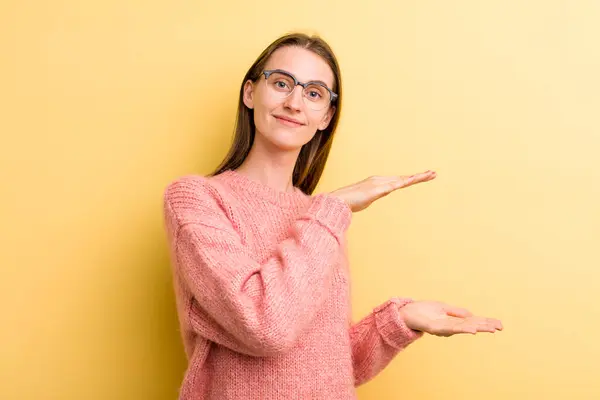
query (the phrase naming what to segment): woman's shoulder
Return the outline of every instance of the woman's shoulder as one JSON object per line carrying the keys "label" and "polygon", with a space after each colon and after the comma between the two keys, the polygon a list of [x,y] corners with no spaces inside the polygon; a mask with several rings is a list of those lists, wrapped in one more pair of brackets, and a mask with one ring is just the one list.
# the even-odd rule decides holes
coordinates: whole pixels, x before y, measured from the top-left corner
{"label": "woman's shoulder", "polygon": [[213,176],[206,176],[194,174],[186,174],[178,177],[169,182],[164,189],[163,198],[164,204],[166,211],[174,214],[178,219],[201,218],[203,214],[212,215],[216,213],[222,214],[226,196],[225,189]]}
{"label": "woman's shoulder", "polygon": [[213,179],[212,177],[195,174],[188,174],[177,177],[169,182],[167,184],[164,190],[164,198],[168,200],[175,198],[182,198],[189,197],[193,198],[198,197],[209,197],[213,196],[215,191]]}

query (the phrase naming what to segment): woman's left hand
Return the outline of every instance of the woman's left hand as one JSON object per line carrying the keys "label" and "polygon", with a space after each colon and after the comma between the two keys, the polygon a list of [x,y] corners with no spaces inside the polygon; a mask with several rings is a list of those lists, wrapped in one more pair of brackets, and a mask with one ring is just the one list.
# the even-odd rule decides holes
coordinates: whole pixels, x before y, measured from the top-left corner
{"label": "woman's left hand", "polygon": [[436,301],[416,301],[402,306],[399,311],[404,321],[409,328],[438,336],[451,336],[455,334],[468,333],[475,334],[478,332],[488,332],[493,333],[497,330],[503,330],[502,324],[498,319],[476,316],[472,315],[472,313],[466,309],[452,306]]}

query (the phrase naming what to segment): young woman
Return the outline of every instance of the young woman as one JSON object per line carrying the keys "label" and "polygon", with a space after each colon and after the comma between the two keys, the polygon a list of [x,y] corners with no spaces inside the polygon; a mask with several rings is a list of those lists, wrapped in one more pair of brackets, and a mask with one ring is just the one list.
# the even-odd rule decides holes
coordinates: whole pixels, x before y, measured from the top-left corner
{"label": "young woman", "polygon": [[355,387],[373,378],[403,349],[425,333],[444,336],[461,333],[494,332],[502,328],[499,320],[472,316],[468,310],[433,301],[414,301],[409,298],[391,298],[357,323],[351,323],[349,274],[344,237],[353,213],[363,210],[376,200],[398,189],[434,179],[436,175],[431,171],[408,176],[372,177],[329,193],[313,194],[326,162],[340,114],[342,93],[339,65],[331,49],[321,38],[292,33],[280,38],[266,48],[250,68],[242,82],[233,146],[220,167],[210,176],[185,175],[170,183],[164,193],[165,218],[171,253],[181,333],[189,362],[180,391],[180,399],[285,399],[355,399]]}

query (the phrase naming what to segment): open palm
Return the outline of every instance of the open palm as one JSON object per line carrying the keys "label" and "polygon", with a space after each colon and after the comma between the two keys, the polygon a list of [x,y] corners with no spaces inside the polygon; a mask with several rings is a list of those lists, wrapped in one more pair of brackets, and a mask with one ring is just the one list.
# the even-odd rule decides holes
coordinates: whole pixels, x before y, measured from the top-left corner
{"label": "open palm", "polygon": [[463,308],[451,306],[438,301],[417,301],[405,305],[399,310],[407,326],[411,329],[424,332],[438,336],[450,336],[455,334],[466,333],[476,334],[478,332],[488,332],[493,333],[497,330],[502,330],[503,326],[499,320],[485,317],[475,316],[469,311]]}

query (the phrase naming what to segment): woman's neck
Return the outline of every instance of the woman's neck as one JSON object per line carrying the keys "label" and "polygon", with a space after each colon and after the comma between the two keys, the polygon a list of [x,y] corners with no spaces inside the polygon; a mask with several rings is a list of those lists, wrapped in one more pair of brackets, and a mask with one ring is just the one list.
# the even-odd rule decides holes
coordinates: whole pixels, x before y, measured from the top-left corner
{"label": "woman's neck", "polygon": [[280,150],[276,151],[269,151],[263,147],[255,143],[242,165],[236,169],[237,172],[247,177],[270,187],[281,192],[294,192],[293,181],[293,173],[299,151],[293,151],[285,152]]}

